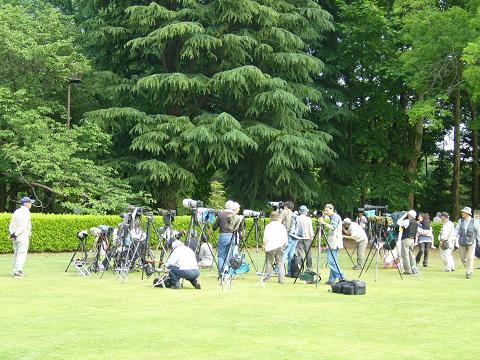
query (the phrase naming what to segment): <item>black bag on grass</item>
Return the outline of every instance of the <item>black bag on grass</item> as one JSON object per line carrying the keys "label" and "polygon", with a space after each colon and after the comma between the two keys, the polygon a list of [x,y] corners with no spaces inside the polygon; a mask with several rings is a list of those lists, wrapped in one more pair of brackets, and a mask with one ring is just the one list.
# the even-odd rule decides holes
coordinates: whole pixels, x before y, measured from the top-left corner
{"label": "black bag on grass", "polygon": [[303,263],[303,259],[299,256],[295,254],[292,259],[292,276],[293,278],[297,278],[299,276],[301,268]]}
{"label": "black bag on grass", "polygon": [[332,292],[335,293],[342,293],[348,295],[364,295],[366,292],[366,283],[360,280],[352,280],[350,281],[342,281],[332,284]]}

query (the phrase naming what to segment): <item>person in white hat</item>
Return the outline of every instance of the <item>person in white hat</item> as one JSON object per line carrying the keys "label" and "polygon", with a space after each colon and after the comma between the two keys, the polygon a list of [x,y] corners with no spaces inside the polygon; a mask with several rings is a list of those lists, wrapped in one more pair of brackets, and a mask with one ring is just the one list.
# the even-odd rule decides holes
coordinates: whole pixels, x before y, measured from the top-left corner
{"label": "person in white hat", "polygon": [[477,221],[472,218],[472,211],[470,207],[464,207],[461,211],[462,219],[458,223],[455,229],[455,235],[458,237],[459,249],[461,260],[466,269],[466,278],[470,279],[473,273],[475,252],[476,243],[480,241],[480,227]]}
{"label": "person in white hat", "polygon": [[35,201],[27,197],[23,197],[20,202],[21,206],[14,212],[9,226],[10,238],[12,241],[14,250],[13,273],[13,277],[24,277],[23,270],[27,255],[29,246],[29,241],[32,231],[30,210]]}
{"label": "person in white hat", "polygon": [[402,261],[404,269],[404,274],[413,274],[418,272],[416,265],[416,260],[413,254],[414,243],[417,232],[418,226],[416,219],[416,213],[414,210],[410,210],[402,216],[397,222],[397,225],[403,228],[401,243],[401,253]]}

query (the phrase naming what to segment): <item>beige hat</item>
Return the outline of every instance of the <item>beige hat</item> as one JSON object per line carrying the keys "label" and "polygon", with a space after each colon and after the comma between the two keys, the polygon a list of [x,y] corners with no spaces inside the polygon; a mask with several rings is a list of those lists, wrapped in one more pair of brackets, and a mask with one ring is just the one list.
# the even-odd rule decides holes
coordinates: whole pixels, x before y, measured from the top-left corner
{"label": "beige hat", "polygon": [[464,207],[461,211],[461,212],[469,214],[471,217],[472,215],[472,211],[470,207]]}
{"label": "beige hat", "polygon": [[271,221],[278,221],[280,219],[280,215],[277,211],[273,211],[270,213],[270,217]]}

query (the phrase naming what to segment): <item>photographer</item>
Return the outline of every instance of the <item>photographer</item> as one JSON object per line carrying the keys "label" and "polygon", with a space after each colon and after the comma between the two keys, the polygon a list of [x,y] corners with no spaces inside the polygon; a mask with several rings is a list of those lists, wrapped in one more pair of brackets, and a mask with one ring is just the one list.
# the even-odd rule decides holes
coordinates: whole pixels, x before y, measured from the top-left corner
{"label": "photographer", "polygon": [[336,282],[337,279],[344,280],[344,275],[341,271],[338,259],[338,250],[343,248],[342,225],[342,218],[336,213],[332,204],[326,204],[324,210],[324,214],[330,218],[330,223],[326,222],[325,218],[321,217],[319,219],[320,224],[329,229],[327,241],[328,242],[327,251],[327,261],[330,268],[329,280],[325,283],[330,285]]}
{"label": "photographer", "polygon": [[268,281],[271,277],[272,271],[272,267],[274,260],[277,264],[279,269],[278,282],[283,284],[285,281],[285,273],[283,261],[283,248],[287,243],[288,235],[284,226],[280,221],[280,215],[277,211],[273,211],[270,215],[271,222],[265,227],[263,242],[263,248],[266,253],[266,273],[262,280],[263,282]]}
{"label": "photographer", "polygon": [[24,277],[23,270],[24,265],[27,256],[32,228],[30,210],[35,201],[27,197],[23,197],[20,202],[21,206],[14,212],[9,226],[10,238],[12,240],[14,251],[14,260],[13,277]]}
{"label": "photographer", "polygon": [[[284,210],[280,213],[280,217],[279,221],[283,224],[288,235],[292,227],[294,204],[292,201],[286,201],[285,203]],[[288,242],[285,250],[283,256],[283,264],[287,264],[287,276],[291,276],[290,266],[291,261],[295,252],[298,240],[289,235],[288,236]]]}
{"label": "photographer", "polygon": [[198,266],[201,268],[207,268],[212,267],[213,261],[213,253],[212,246],[208,241],[207,237],[202,235],[201,240],[201,244],[198,255],[197,260],[198,258]]}
{"label": "photographer", "polygon": [[236,230],[242,231],[244,226],[244,220],[239,225],[237,215],[240,209],[240,205],[237,203],[230,200],[226,202],[224,211],[219,214],[213,226],[213,232],[217,229],[220,231],[217,248],[218,248],[218,271],[220,276],[224,268],[225,262],[228,261],[227,257],[233,234]]}
{"label": "photographer", "polygon": [[306,271],[312,271],[312,254],[311,247],[314,235],[313,227],[311,218],[307,216],[309,211],[305,205],[301,205],[299,209],[299,213],[300,215],[296,217],[295,222],[296,224],[292,228],[289,235],[297,240],[296,252],[302,259],[306,259]]}
{"label": "photographer", "polygon": [[402,216],[397,222],[397,225],[403,229],[401,237],[401,253],[402,261],[404,269],[404,274],[411,274],[418,273],[416,266],[416,260],[413,254],[413,250],[415,238],[417,233],[418,225],[417,221],[415,220],[416,216],[416,212],[414,210],[410,210]]}
{"label": "photographer", "polygon": [[172,251],[166,263],[166,266],[169,271],[170,287],[177,289],[181,288],[180,281],[181,278],[188,280],[196,289],[202,289],[198,280],[200,273],[194,252],[190,248],[186,246],[179,240],[174,240],[172,244]]}
{"label": "photographer", "polygon": [[356,244],[357,258],[357,264],[353,268],[353,270],[361,270],[364,264],[365,254],[368,242],[368,238],[364,230],[361,225],[356,222],[352,222],[348,217],[343,220],[343,225],[348,235],[343,235],[344,239],[354,240]]}

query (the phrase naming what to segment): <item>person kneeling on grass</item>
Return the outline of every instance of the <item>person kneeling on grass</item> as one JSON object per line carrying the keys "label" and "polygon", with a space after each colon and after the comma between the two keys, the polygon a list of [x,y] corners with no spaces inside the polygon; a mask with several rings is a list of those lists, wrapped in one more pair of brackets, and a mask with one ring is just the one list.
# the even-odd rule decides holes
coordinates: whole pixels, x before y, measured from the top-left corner
{"label": "person kneeling on grass", "polygon": [[265,282],[271,278],[273,261],[277,263],[279,272],[278,277],[278,283],[285,283],[285,273],[283,261],[283,250],[288,241],[288,235],[285,227],[280,220],[280,215],[277,211],[273,211],[270,215],[271,222],[265,227],[263,242],[263,248],[266,253],[266,274],[261,280]]}
{"label": "person kneeling on grass", "polygon": [[175,240],[172,244],[172,251],[166,263],[166,266],[169,270],[169,278],[172,288],[180,289],[181,287],[179,279],[186,279],[197,289],[201,288],[200,284],[198,280],[200,273],[195,254],[190,248],[184,245],[181,241]]}

